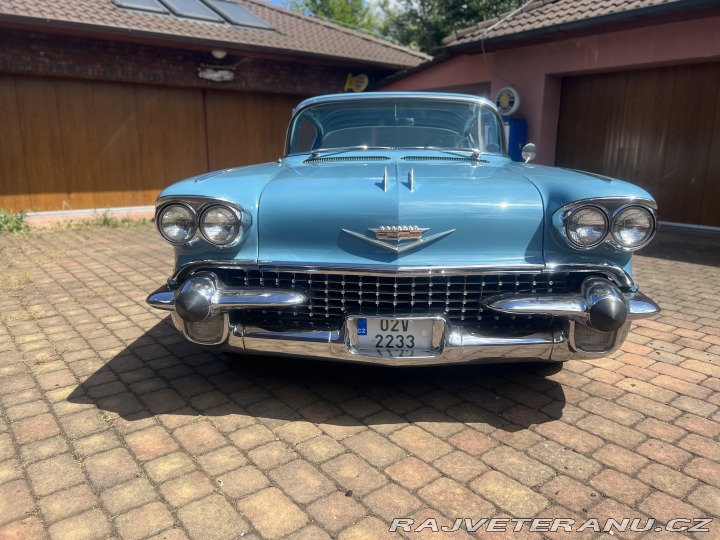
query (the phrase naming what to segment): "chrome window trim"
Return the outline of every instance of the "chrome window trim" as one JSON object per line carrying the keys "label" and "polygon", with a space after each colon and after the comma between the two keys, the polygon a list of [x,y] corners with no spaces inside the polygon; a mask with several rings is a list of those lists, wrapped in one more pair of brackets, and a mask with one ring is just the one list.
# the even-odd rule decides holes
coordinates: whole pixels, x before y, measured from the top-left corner
{"label": "chrome window trim", "polygon": [[244,269],[274,272],[333,274],[359,274],[371,276],[395,275],[399,277],[436,276],[479,274],[530,274],[572,272],[600,273],[610,277],[623,290],[635,291],[636,287],[631,275],[618,265],[601,261],[582,263],[557,263],[530,265],[500,266],[479,265],[475,266],[397,266],[393,267],[372,265],[361,266],[351,265],[300,264],[296,263],[247,260],[203,260],[188,263],[176,269],[174,273],[168,280],[169,286],[175,286],[189,277],[196,271],[209,269],[228,270]]}
{"label": "chrome window trim", "polygon": [[[201,240],[214,248],[225,250],[236,247],[244,241],[247,236],[246,232],[252,226],[252,215],[243,206],[223,198],[199,196],[166,196],[157,199],[155,215],[156,226],[164,239],[176,246],[195,247]],[[216,244],[206,239],[200,229],[200,218],[211,206],[225,206],[235,213],[239,221],[239,232],[234,240],[226,244]],[[164,209],[173,204],[179,204],[190,208],[195,215],[196,221],[195,234],[190,240],[179,243],[174,243],[167,239],[160,228],[159,216]]]}

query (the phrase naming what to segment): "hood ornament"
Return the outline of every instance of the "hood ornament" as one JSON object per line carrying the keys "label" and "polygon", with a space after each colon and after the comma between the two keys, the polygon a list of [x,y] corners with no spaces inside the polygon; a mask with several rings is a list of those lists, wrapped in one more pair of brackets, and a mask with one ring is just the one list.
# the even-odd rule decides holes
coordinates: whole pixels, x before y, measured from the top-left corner
{"label": "hood ornament", "polygon": [[342,231],[355,237],[398,254],[441,238],[453,233],[455,229],[449,230],[423,238],[423,234],[430,228],[421,228],[417,226],[381,226],[381,227],[368,230],[375,235],[375,238],[343,228]]}

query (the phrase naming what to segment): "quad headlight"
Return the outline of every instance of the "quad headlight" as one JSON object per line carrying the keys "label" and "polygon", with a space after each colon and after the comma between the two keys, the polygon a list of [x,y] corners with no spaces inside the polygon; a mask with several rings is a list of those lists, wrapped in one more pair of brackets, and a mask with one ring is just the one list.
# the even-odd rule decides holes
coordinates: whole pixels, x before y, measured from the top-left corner
{"label": "quad headlight", "polygon": [[173,244],[183,244],[190,241],[195,236],[197,229],[197,221],[195,213],[191,208],[182,204],[170,204],[161,210],[157,220],[159,231],[166,240]]}
{"label": "quad headlight", "polygon": [[655,220],[653,215],[648,210],[643,207],[637,206],[629,206],[619,211],[614,217],[612,221],[611,232],[613,240],[621,247],[627,249],[636,249],[646,244],[653,236],[655,229]]}
{"label": "quad headlight", "polygon": [[593,206],[585,206],[574,211],[567,219],[565,227],[568,240],[576,247],[581,248],[591,248],[601,243],[606,237],[608,230],[608,220],[604,211],[597,207]]}
{"label": "quad headlight", "polygon": [[558,211],[553,219],[564,238],[573,248],[582,250],[595,248],[603,244],[607,244],[621,251],[632,251],[647,245],[653,237],[656,229],[655,202],[639,203],[608,198],[578,203],[572,203]]}
{"label": "quad headlight", "polygon": [[213,205],[204,210],[200,219],[200,230],[205,239],[209,242],[216,245],[226,245],[231,243],[237,238],[241,231],[241,217],[233,210],[227,206],[219,205]]}
{"label": "quad headlight", "polygon": [[189,197],[185,199],[167,201],[164,205],[159,206],[156,220],[157,226],[161,234],[166,240],[175,245],[191,247],[209,244],[219,248],[231,248],[236,246],[243,240],[244,232],[251,224],[251,217],[241,206],[222,201],[209,201],[205,199]]}

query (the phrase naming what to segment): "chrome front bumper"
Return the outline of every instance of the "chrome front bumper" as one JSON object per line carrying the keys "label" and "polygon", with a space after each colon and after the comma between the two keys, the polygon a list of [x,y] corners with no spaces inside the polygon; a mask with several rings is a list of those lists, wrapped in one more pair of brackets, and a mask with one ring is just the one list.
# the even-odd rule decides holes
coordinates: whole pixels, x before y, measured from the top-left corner
{"label": "chrome front bumper", "polygon": [[[441,315],[435,317],[440,323],[436,327],[432,352],[393,357],[383,350],[358,352],[353,343],[352,316],[336,329],[321,331],[272,331],[240,322],[231,322],[230,312],[235,310],[285,307],[302,304],[306,299],[303,294],[293,291],[268,288],[232,288],[225,286],[213,272],[200,272],[175,289],[164,286],[148,297],[148,303],[154,307],[171,311],[175,325],[189,340],[205,345],[213,345],[236,353],[300,357],[399,366],[463,363],[493,363],[539,361],[564,361],[576,358],[597,358],[611,353],[623,343],[628,333],[631,320],[652,316],[661,310],[656,304],[639,292],[622,293],[613,283],[600,278],[587,278],[580,294],[551,295],[524,295],[516,294],[491,297],[484,301],[489,310],[512,315],[551,315],[553,322],[541,331],[490,330],[477,327],[455,325]],[[215,321],[220,329],[212,341],[198,339],[193,333],[194,324],[203,324],[207,321]],[[581,343],[593,332],[601,338],[603,349],[597,352]]]}

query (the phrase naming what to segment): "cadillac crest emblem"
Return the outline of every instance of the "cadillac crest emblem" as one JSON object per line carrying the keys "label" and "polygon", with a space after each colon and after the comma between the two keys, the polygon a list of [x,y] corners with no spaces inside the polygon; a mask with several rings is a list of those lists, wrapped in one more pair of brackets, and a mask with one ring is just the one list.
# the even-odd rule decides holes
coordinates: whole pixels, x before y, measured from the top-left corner
{"label": "cadillac crest emblem", "polygon": [[372,244],[399,254],[411,249],[428,243],[453,233],[456,229],[452,229],[423,238],[423,234],[430,229],[416,226],[380,226],[382,227],[369,229],[369,232],[373,233],[375,238],[342,228],[342,231],[355,237],[366,241]]}

